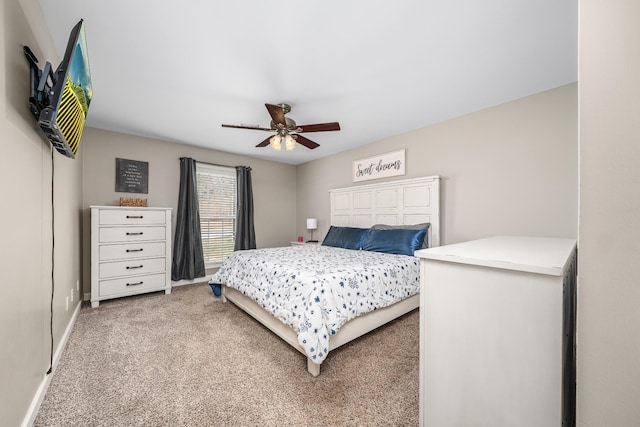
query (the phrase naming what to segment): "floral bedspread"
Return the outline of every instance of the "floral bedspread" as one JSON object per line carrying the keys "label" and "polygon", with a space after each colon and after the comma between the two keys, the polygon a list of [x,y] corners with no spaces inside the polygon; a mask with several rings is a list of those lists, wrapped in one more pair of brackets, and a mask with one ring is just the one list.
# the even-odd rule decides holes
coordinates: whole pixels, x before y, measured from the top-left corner
{"label": "floral bedspread", "polygon": [[224,263],[212,279],[211,283],[224,284],[240,291],[297,332],[299,342],[313,362],[320,364],[326,358],[329,347],[329,336],[334,334],[349,320],[367,312],[390,305],[419,292],[419,261],[416,257],[311,245],[236,251]]}

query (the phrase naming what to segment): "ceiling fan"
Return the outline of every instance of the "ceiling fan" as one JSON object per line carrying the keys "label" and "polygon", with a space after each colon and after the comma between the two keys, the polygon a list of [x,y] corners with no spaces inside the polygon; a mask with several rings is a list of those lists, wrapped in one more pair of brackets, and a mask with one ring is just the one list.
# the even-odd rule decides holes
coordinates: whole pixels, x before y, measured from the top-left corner
{"label": "ceiling fan", "polygon": [[281,150],[283,140],[287,151],[295,147],[296,142],[310,149],[316,148],[320,145],[300,134],[303,133],[333,131],[341,130],[338,122],[334,122],[306,125],[297,125],[295,121],[285,116],[291,109],[291,105],[283,103],[275,105],[266,103],[265,105],[272,119],[269,128],[265,128],[257,126],[243,125],[234,125],[222,124],[223,127],[260,130],[270,132],[275,132],[274,136],[269,136],[255,147],[263,147],[270,145],[277,150]]}

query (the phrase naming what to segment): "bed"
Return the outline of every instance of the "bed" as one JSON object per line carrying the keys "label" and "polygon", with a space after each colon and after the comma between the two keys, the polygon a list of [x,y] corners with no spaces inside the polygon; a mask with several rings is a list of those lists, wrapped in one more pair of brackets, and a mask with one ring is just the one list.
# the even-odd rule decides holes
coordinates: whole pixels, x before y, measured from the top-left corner
{"label": "bed", "polygon": [[321,364],[331,351],[419,307],[419,263],[412,251],[424,247],[438,246],[440,238],[439,203],[439,176],[418,178],[330,190],[330,215],[331,225],[322,245],[302,245],[235,252],[226,260],[210,282],[221,284],[224,303],[230,301],[266,326],[307,358],[307,369],[314,376],[319,376]]}

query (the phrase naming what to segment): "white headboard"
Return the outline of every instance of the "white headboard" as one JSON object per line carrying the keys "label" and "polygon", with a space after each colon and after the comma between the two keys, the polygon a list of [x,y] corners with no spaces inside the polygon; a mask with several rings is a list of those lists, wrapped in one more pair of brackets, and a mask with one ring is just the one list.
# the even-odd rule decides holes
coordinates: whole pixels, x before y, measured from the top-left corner
{"label": "white headboard", "polygon": [[406,225],[429,222],[429,247],[440,246],[440,221],[439,192],[440,176],[435,176],[425,177],[349,187],[330,190],[330,212],[331,225],[368,228],[375,224]]}

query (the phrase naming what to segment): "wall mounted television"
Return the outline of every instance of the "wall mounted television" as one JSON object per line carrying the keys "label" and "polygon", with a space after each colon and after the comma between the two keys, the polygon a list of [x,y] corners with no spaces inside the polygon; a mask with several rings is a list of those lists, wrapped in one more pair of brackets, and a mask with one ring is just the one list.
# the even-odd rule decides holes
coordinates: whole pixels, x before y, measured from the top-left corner
{"label": "wall mounted television", "polygon": [[72,29],[62,61],[54,72],[48,61],[42,70],[38,66],[38,60],[28,46],[24,46],[24,53],[30,65],[30,79],[31,91],[29,99],[30,108],[44,134],[58,152],[70,158],[75,158],[77,153],[89,108],[93,95],[84,26],[84,21],[80,20]]}

